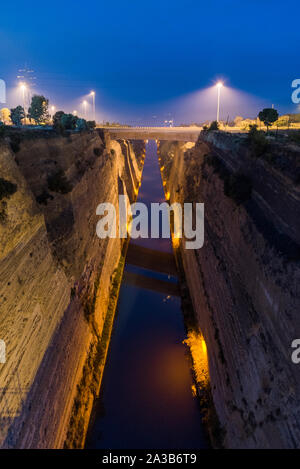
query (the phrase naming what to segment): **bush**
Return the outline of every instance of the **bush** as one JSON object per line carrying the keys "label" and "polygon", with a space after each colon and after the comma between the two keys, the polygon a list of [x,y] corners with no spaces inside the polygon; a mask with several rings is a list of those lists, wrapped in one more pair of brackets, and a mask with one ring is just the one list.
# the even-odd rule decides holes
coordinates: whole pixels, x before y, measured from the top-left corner
{"label": "bush", "polygon": [[17,190],[17,185],[9,181],[2,178],[0,178],[0,200],[1,200],[6,197],[8,198],[10,195],[14,194]]}
{"label": "bush", "polygon": [[300,131],[295,131],[297,132],[292,132],[289,136],[289,140],[295,143],[296,143],[300,144]]}
{"label": "bush", "polygon": [[257,129],[257,125],[250,125],[250,129],[248,133],[248,141],[250,145],[251,150],[254,156],[258,157],[262,155],[262,154],[266,152],[268,145],[264,132]]}
{"label": "bush", "polygon": [[4,136],[5,134],[6,127],[5,126],[3,123],[3,122],[0,121],[0,138]]}
{"label": "bush", "polygon": [[10,144],[11,150],[15,153],[17,153],[20,149],[20,145],[21,139],[19,135],[12,135],[10,139]]}
{"label": "bush", "polygon": [[232,199],[239,205],[244,202],[250,199],[252,191],[252,182],[247,176],[242,173],[238,172],[227,177],[224,181],[224,194]]}
{"label": "bush", "polygon": [[87,121],[84,119],[80,118],[78,120],[77,119],[76,128],[79,132],[88,130]]}
{"label": "bush", "polygon": [[59,169],[58,171],[51,175],[47,178],[48,188],[53,192],[57,192],[63,194],[69,193],[72,189],[73,188],[71,184],[67,179],[63,170]]}
{"label": "bush", "polygon": [[63,115],[65,115],[64,111],[57,111],[53,116],[52,120],[53,122],[53,126],[54,126],[59,122],[61,122],[61,119]]}
{"label": "bush", "polygon": [[92,130],[92,129],[96,128],[96,122],[94,121],[87,121],[87,125],[88,129]]}
{"label": "bush", "polygon": [[211,122],[211,123],[207,130],[210,131],[220,130],[219,129],[219,123],[216,121],[215,121]]}
{"label": "bush", "polygon": [[75,130],[77,124],[78,118],[78,117],[72,114],[63,114],[60,121],[62,125],[65,130]]}
{"label": "bush", "polygon": [[227,169],[225,165],[220,159],[218,156],[212,153],[208,153],[210,154],[207,154],[204,161],[210,166],[213,167],[215,173],[217,173],[223,181],[230,176],[229,170]]}

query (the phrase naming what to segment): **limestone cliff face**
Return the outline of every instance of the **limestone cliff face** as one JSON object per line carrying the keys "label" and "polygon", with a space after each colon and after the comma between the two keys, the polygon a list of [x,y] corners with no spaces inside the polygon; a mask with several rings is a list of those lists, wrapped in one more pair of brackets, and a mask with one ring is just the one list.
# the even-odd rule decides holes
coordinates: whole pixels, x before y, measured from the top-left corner
{"label": "limestone cliff face", "polygon": [[117,208],[120,189],[133,201],[140,181],[143,163],[143,142],[137,143],[111,141],[107,135],[94,132],[60,137],[23,138],[18,152],[13,155],[8,142],[0,147],[0,177],[17,185],[17,191],[0,202],[4,204],[0,224],[0,338],[6,342],[7,362],[0,366],[0,382],[1,426],[0,443],[2,447],[45,448],[58,448],[63,446],[69,425],[77,385],[82,377],[83,367],[90,352],[91,344],[101,340],[101,334],[107,311],[112,276],[119,262],[122,246],[121,239],[99,239],[96,234],[96,225],[99,218],[96,214],[96,206],[103,202],[113,203]]}
{"label": "limestone cliff face", "polygon": [[[233,448],[280,448],[299,447],[300,435],[300,368],[291,361],[291,342],[300,337],[299,252],[299,188],[292,174],[276,162],[283,157],[293,158],[294,166],[299,155],[299,149],[291,148],[283,155],[280,146],[272,150],[273,157],[268,161],[250,156],[247,145],[236,137],[217,133],[202,134],[195,148],[188,148],[185,144],[162,142],[159,149],[166,189],[170,194],[170,202],[205,202],[205,242],[203,248],[195,251],[180,248],[182,260],[198,323],[207,345],[211,386],[215,405],[223,432],[225,446]],[[239,204],[231,197],[224,194],[224,188],[231,174],[242,171],[252,182],[252,195]]]}

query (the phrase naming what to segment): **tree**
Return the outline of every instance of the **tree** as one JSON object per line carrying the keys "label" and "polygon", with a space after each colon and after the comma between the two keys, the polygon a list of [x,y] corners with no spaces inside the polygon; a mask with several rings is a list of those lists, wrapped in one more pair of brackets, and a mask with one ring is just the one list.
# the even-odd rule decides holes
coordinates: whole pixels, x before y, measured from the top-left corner
{"label": "tree", "polygon": [[64,129],[67,130],[75,130],[78,119],[78,117],[72,114],[64,114],[61,118],[61,123]]}
{"label": "tree", "polygon": [[26,118],[25,117],[25,113],[24,110],[22,106],[17,106],[16,108],[12,108],[10,111],[10,115],[12,123],[18,127],[22,125],[22,119]]}
{"label": "tree", "polygon": [[86,120],[84,119],[80,119],[80,118],[77,120],[76,129],[81,132],[82,131],[84,131],[88,129]]}
{"label": "tree", "polygon": [[258,116],[261,122],[262,121],[267,127],[267,132],[270,126],[277,120],[279,116],[277,110],[276,110],[272,108],[266,108],[259,112]]}
{"label": "tree", "polygon": [[1,120],[2,120],[4,124],[9,124],[10,122],[10,110],[7,108],[2,108],[0,112]]}
{"label": "tree", "polygon": [[46,123],[48,122],[50,117],[48,111],[48,104],[49,102],[44,96],[40,95],[36,95],[32,97],[31,105],[28,110],[28,116],[30,120],[34,120],[37,125]]}
{"label": "tree", "polygon": [[61,123],[61,119],[62,117],[65,113],[62,111],[57,111],[53,116],[52,121],[53,123],[53,127],[55,127],[59,124]]}
{"label": "tree", "polygon": [[87,121],[87,125],[88,129],[92,129],[91,130],[95,128],[96,128],[96,123],[93,119],[93,121]]}

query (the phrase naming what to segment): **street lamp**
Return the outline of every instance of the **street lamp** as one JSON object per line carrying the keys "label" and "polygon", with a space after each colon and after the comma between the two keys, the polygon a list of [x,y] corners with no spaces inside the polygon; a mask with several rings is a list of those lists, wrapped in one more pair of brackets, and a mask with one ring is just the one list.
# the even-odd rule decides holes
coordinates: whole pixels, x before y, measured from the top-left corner
{"label": "street lamp", "polygon": [[77,110],[73,110],[73,115],[76,116],[77,116]]}
{"label": "street lamp", "polygon": [[20,87],[22,93],[23,107],[25,113],[26,111],[26,97],[25,99],[26,93],[26,84],[22,83],[21,82]]}
{"label": "street lamp", "polygon": [[55,107],[53,104],[51,107],[51,115],[52,119],[53,119],[55,108]]}
{"label": "street lamp", "polygon": [[25,117],[24,120],[25,125],[26,123],[26,93],[27,87],[25,83],[21,83],[20,85],[20,89],[22,93],[23,108]]}
{"label": "street lamp", "polygon": [[96,116],[95,101],[95,92],[93,91],[91,91],[90,94],[92,96],[93,104],[93,120],[96,121]]}
{"label": "street lamp", "polygon": [[82,104],[83,104],[84,114],[85,119],[87,116],[87,102],[85,99]]}
{"label": "street lamp", "polygon": [[222,82],[218,82],[216,86],[217,86],[217,93],[218,91],[217,100],[217,122],[219,122],[220,103],[220,91],[223,86],[223,83]]}

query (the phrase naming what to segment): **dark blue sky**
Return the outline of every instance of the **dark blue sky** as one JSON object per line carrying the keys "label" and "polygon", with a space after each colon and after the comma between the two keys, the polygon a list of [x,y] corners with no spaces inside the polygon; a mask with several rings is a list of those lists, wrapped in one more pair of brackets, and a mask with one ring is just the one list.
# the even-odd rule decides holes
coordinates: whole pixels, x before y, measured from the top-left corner
{"label": "dark blue sky", "polygon": [[[58,107],[80,108],[80,98],[91,89],[96,89],[99,118],[114,118],[155,122],[152,116],[156,115],[158,120],[164,120],[169,114],[178,122],[211,118],[215,112],[214,94],[199,93],[203,89],[212,86],[217,78],[222,78],[231,90],[226,99],[226,92],[224,87],[221,114],[230,114],[254,115],[261,105],[274,105],[281,112],[298,111],[291,101],[291,80],[300,77],[299,29],[300,1],[257,0],[185,1],[155,0],[75,1],[65,0],[44,2],[32,0],[22,1],[1,2],[0,13],[0,77],[5,79],[9,87],[15,86],[16,70],[26,62],[36,71],[38,90],[44,93]],[[235,90],[251,94],[244,95]]]}

